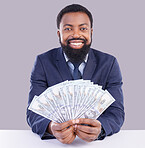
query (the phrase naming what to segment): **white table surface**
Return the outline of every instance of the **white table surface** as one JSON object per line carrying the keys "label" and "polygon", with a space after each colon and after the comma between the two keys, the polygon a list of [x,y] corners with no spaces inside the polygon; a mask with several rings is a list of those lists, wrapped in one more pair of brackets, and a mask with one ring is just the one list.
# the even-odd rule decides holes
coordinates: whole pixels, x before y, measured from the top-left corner
{"label": "white table surface", "polygon": [[108,137],[101,141],[96,141],[89,143],[83,141],[77,137],[72,144],[63,144],[59,142],[59,141],[55,139],[49,140],[41,140],[39,136],[36,134],[32,133],[32,131],[30,130],[0,130],[0,148],[59,148],[63,147],[70,148],[112,148],[145,148],[145,130],[122,130],[118,133]]}

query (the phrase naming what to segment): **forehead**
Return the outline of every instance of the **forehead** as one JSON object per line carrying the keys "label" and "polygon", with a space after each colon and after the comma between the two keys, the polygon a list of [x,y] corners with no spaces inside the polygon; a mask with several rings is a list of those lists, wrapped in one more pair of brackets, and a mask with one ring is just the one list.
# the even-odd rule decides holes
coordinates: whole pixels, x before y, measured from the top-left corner
{"label": "forehead", "polygon": [[87,14],[82,12],[70,12],[65,14],[64,14],[61,20],[60,25],[70,24],[73,25],[87,24],[88,26],[92,25],[90,24],[90,20]]}

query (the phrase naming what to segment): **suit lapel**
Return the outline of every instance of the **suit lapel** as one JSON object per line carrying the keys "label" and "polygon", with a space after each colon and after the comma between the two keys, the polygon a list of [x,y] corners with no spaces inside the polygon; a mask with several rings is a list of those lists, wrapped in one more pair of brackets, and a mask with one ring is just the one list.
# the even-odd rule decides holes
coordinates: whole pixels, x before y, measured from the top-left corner
{"label": "suit lapel", "polygon": [[86,66],[84,70],[83,79],[86,80],[91,80],[92,77],[94,72],[95,72],[96,67],[97,63],[96,65],[96,59],[92,49],[90,49],[89,54],[88,60]]}
{"label": "suit lapel", "polygon": [[[64,56],[62,52],[62,48],[59,48],[57,52],[56,61],[56,65],[59,72],[61,76],[63,81],[67,80],[71,80],[73,79],[71,73],[67,64],[65,60]],[[96,66],[97,66],[96,61],[96,59],[92,49],[90,49],[87,64],[86,62],[86,67],[85,67],[83,76],[81,77],[85,80],[91,80],[94,72],[95,72]]]}
{"label": "suit lapel", "polygon": [[59,48],[57,52],[56,63],[58,70],[61,76],[63,81],[68,80],[72,80],[72,76],[68,66],[65,60],[64,56],[62,52],[62,48]]}

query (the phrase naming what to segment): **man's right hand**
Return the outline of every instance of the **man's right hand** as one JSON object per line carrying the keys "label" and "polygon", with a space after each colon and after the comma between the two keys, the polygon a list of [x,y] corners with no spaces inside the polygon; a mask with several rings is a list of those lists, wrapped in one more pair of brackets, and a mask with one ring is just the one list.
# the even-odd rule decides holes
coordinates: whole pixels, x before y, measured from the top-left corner
{"label": "man's right hand", "polygon": [[54,136],[62,143],[67,144],[69,144],[73,142],[76,136],[75,132],[74,134],[74,129],[72,125],[72,123],[73,122],[69,121],[62,123],[56,123],[52,121],[51,121],[48,127],[48,132]]}

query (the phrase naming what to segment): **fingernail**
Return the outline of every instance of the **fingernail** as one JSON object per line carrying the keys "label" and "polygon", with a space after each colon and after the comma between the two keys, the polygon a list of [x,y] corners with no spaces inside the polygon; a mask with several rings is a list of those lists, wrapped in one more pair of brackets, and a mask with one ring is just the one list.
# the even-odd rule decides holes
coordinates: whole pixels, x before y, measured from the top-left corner
{"label": "fingernail", "polygon": [[75,124],[76,123],[75,120],[72,120],[72,123]]}
{"label": "fingernail", "polygon": [[76,123],[75,126],[75,130],[76,132],[77,125]]}
{"label": "fingernail", "polygon": [[79,119],[76,119],[75,123],[79,123]]}

